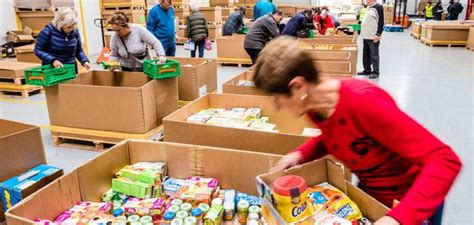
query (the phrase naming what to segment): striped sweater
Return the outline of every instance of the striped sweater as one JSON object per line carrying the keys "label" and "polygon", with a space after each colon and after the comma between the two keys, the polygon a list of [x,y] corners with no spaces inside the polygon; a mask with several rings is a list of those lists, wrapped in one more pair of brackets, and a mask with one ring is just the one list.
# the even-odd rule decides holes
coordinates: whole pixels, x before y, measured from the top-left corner
{"label": "striped sweater", "polygon": [[80,35],[78,30],[74,29],[71,33],[67,34],[55,28],[52,24],[48,24],[40,33],[36,41],[35,50],[35,55],[41,59],[43,65],[52,63],[57,60],[64,64],[76,64],[76,59],[82,64],[89,61],[86,55],[83,50]]}

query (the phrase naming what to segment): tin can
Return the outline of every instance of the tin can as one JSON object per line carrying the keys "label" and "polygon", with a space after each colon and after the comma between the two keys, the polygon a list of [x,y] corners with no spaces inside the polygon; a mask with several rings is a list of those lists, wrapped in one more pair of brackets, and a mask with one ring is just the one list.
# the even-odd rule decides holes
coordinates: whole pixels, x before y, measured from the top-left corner
{"label": "tin can", "polygon": [[128,217],[127,221],[131,223],[135,222],[139,222],[140,218],[138,215],[132,215]]}
{"label": "tin can", "polygon": [[244,200],[240,200],[237,205],[237,207],[238,221],[241,223],[246,223],[248,218],[249,212],[249,206],[250,206],[248,201]]}
{"label": "tin can", "polygon": [[235,203],[232,201],[227,201],[225,202],[224,203],[224,213],[223,218],[225,221],[229,221],[233,219],[234,218],[235,210]]}

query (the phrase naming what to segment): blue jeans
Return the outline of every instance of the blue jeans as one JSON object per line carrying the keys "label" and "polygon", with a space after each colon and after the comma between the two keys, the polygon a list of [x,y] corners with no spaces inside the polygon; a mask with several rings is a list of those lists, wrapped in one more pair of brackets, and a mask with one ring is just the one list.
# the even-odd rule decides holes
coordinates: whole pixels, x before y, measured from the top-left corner
{"label": "blue jeans", "polygon": [[191,51],[191,56],[192,58],[196,57],[196,49],[199,49],[199,58],[203,58],[204,57],[204,53],[205,41],[197,41],[199,42],[195,42],[195,47],[194,51]]}
{"label": "blue jeans", "polygon": [[174,57],[176,54],[176,45],[172,45],[174,46],[163,46],[165,53],[166,56],[170,56]]}

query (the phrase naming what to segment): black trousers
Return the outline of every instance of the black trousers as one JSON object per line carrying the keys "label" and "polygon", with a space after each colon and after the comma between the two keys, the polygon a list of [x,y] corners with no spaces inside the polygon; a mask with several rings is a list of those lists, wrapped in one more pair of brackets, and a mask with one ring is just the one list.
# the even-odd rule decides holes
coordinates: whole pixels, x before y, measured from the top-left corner
{"label": "black trousers", "polygon": [[376,74],[379,74],[379,61],[380,63],[379,51],[380,41],[376,43],[375,44],[373,40],[365,39],[363,41],[363,62],[364,72],[372,72]]}
{"label": "black trousers", "polygon": [[259,53],[263,50],[261,49],[255,49],[245,48],[246,51],[250,57],[252,61],[252,64],[256,64],[256,62],[258,58]]}

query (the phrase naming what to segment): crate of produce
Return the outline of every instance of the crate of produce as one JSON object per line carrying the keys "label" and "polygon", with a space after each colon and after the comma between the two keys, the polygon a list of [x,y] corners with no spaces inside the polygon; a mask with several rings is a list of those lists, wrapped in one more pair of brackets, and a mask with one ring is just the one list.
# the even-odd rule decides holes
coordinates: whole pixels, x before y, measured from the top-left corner
{"label": "crate of produce", "polygon": [[179,77],[181,73],[180,67],[180,63],[178,61],[169,59],[166,63],[162,64],[160,64],[158,60],[145,60],[144,65],[144,73],[148,76],[154,79],[161,79],[173,77]]}
{"label": "crate of produce", "polygon": [[47,65],[24,70],[24,74],[26,79],[27,84],[34,85],[47,86],[51,86],[56,85],[67,80],[76,78],[75,66],[71,64],[64,64],[62,68],[55,68],[51,65]]}

